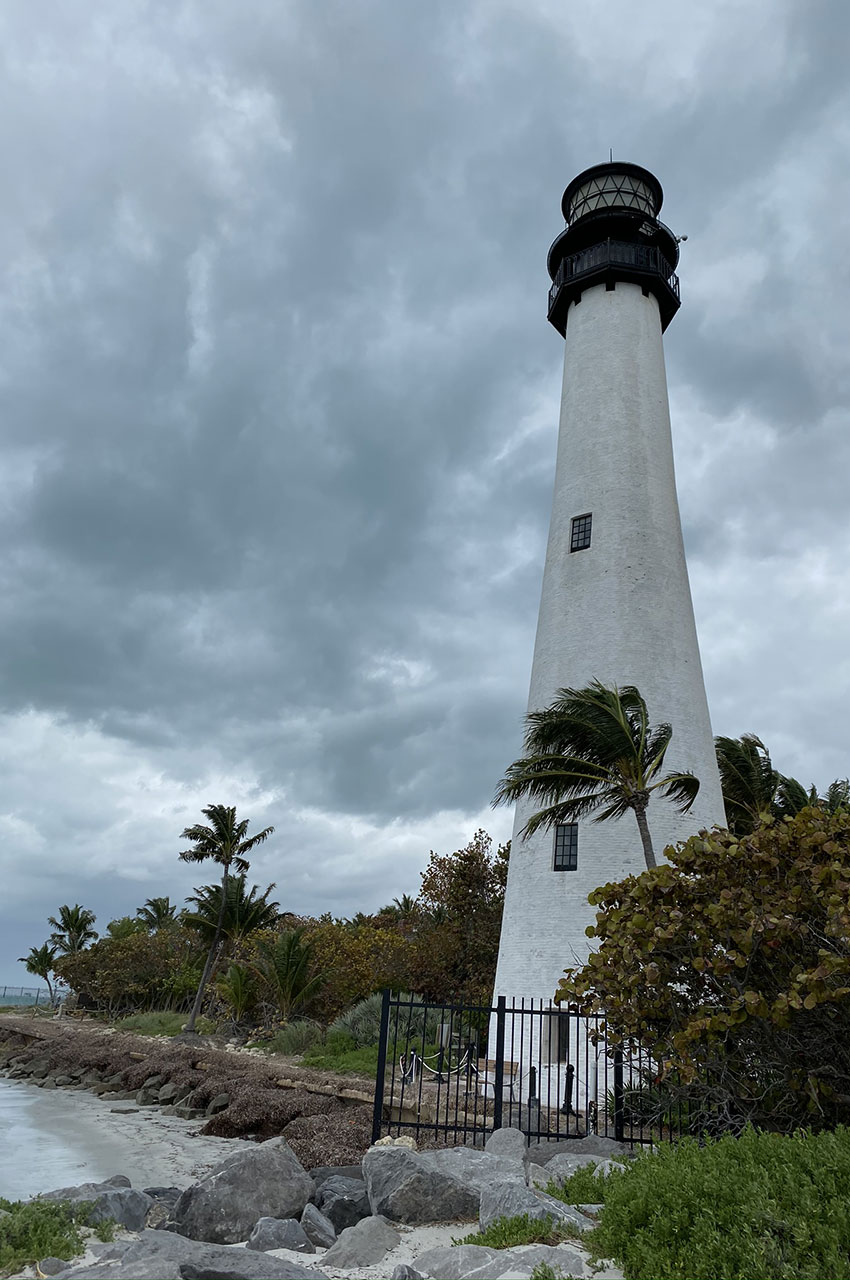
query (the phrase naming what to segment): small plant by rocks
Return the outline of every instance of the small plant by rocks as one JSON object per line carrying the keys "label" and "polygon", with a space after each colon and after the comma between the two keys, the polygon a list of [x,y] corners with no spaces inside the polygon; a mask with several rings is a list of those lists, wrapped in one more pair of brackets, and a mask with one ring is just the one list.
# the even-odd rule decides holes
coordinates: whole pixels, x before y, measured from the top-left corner
{"label": "small plant by rocks", "polygon": [[90,1224],[91,1204],[43,1201],[38,1200],[13,1202],[0,1198],[0,1275],[9,1275],[47,1256],[53,1256],[68,1261],[84,1251],[85,1239],[82,1228],[92,1225],[96,1236],[101,1240],[110,1241],[114,1239],[115,1225],[112,1221]]}
{"label": "small plant by rocks", "polygon": [[527,1244],[543,1244],[553,1246],[577,1237],[580,1233],[568,1223],[556,1223],[553,1218],[537,1219],[524,1214],[513,1217],[500,1217],[490,1224],[486,1229],[451,1241],[455,1245],[470,1244],[498,1249],[504,1249]]}

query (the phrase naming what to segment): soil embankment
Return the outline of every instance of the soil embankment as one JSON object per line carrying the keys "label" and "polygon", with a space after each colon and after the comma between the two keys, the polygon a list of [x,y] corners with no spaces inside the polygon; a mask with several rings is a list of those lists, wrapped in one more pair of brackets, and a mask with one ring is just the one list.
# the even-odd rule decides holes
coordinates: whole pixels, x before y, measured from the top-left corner
{"label": "soil embankment", "polygon": [[110,1102],[160,1108],[163,1113],[201,1122],[201,1135],[264,1139],[282,1134],[304,1166],[356,1164],[369,1145],[371,1134],[370,1081],[303,1069],[287,1059],[227,1051],[203,1036],[195,1043],[138,1036],[80,1021],[33,1018],[27,1015],[0,1014],[0,1069],[5,1075],[49,1089],[87,1090]]}

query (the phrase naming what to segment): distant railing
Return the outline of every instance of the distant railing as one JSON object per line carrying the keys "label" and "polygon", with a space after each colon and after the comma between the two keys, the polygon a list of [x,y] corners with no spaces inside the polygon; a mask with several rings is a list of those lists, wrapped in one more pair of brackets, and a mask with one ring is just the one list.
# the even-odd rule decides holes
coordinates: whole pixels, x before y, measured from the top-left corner
{"label": "distant railing", "polygon": [[607,239],[562,259],[549,293],[549,307],[551,311],[560,290],[564,284],[608,266],[625,266],[653,273],[663,278],[678,301],[680,297],[678,278],[668,261],[656,246]]}
{"label": "distant railing", "polygon": [[4,985],[0,990],[0,1005],[19,1005],[23,1007],[44,1006],[51,1004],[49,993],[46,988],[30,988]]}

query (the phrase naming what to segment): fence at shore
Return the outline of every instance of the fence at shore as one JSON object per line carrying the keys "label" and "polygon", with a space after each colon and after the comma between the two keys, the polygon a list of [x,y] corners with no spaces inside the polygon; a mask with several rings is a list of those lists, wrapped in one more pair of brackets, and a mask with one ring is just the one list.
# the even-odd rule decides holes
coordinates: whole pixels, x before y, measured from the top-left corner
{"label": "fence at shore", "polygon": [[23,1007],[44,1006],[49,1006],[51,1002],[47,988],[33,988],[5,985],[0,988],[0,1006],[19,1006]]}

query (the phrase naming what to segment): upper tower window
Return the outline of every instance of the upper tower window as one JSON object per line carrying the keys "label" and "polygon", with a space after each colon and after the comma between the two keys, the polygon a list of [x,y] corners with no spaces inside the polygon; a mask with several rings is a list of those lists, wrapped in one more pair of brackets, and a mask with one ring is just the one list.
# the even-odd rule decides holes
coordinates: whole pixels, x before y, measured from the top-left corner
{"label": "upper tower window", "polygon": [[591,534],[592,514],[587,513],[580,516],[574,517],[571,522],[570,552],[574,552],[589,548],[591,544]]}

